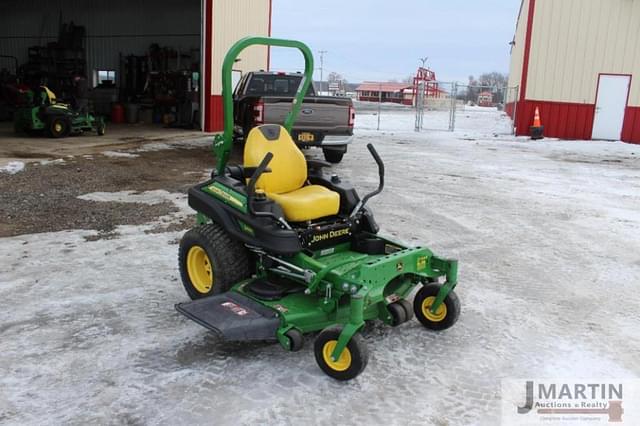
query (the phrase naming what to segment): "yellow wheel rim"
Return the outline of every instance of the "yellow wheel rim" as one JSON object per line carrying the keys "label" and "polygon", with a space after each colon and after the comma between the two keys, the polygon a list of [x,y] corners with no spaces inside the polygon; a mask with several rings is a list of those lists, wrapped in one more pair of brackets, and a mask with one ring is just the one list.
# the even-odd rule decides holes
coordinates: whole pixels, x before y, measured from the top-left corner
{"label": "yellow wheel rim", "polygon": [[431,296],[424,299],[422,303],[422,313],[429,321],[434,322],[438,322],[443,321],[447,314],[447,307],[444,302],[439,306],[435,314],[431,312],[431,308],[436,300],[436,296]]}
{"label": "yellow wheel rim", "polygon": [[54,126],[55,131],[57,132],[61,132],[63,128],[62,124],[58,123],[55,123]]}
{"label": "yellow wheel rim", "polygon": [[322,352],[324,361],[332,370],[337,371],[343,371],[347,370],[350,366],[352,361],[351,355],[349,350],[346,346],[340,355],[339,360],[333,361],[331,356],[337,344],[337,340],[332,340],[325,343]]}
{"label": "yellow wheel rim", "polygon": [[187,270],[189,278],[194,288],[200,293],[205,294],[209,292],[213,286],[214,277],[212,265],[209,257],[204,249],[199,246],[194,246],[189,249],[187,256]]}

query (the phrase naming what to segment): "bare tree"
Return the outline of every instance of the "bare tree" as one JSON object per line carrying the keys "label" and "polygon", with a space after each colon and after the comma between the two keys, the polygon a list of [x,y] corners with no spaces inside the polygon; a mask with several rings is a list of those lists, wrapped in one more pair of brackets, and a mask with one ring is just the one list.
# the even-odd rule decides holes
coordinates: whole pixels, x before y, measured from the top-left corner
{"label": "bare tree", "polygon": [[499,103],[504,103],[504,89],[508,84],[508,75],[503,73],[498,72],[494,72],[486,73],[480,75],[479,79],[480,85],[485,86],[490,86],[494,96],[493,97],[494,102]]}

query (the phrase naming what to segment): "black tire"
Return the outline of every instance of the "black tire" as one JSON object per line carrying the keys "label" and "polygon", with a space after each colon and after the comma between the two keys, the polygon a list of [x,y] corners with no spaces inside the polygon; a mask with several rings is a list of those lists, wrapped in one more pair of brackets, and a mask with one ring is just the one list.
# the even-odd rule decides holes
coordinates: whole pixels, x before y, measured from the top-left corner
{"label": "black tire", "polygon": [[316,338],[314,344],[314,353],[317,363],[324,373],[333,378],[342,381],[350,380],[356,377],[365,369],[368,362],[368,350],[366,345],[360,334],[356,333],[347,344],[338,362],[344,365],[335,364],[331,365],[325,360],[325,356],[331,353],[342,331],[342,326],[338,326],[326,327]]}
{"label": "black tire", "polygon": [[405,299],[402,299],[395,303],[402,306],[406,314],[406,320],[409,321],[413,319],[414,315],[413,306],[409,301]]}
{"label": "black tire", "polygon": [[96,132],[98,136],[104,136],[106,132],[106,126],[103,120],[98,120],[96,124]]}
{"label": "black tire", "polygon": [[450,291],[436,314],[428,314],[426,309],[435,298],[441,288],[441,284],[428,284],[421,288],[415,296],[413,307],[417,319],[427,328],[438,331],[447,329],[454,325],[457,321],[459,317],[461,309],[460,305],[460,301],[454,291]]}
{"label": "black tire", "polygon": [[323,149],[323,152],[325,160],[330,163],[335,164],[340,163],[345,153],[345,152],[338,151],[329,149]]}
{"label": "black tire", "polygon": [[302,333],[298,330],[292,328],[285,333],[285,336],[290,340],[290,346],[289,351],[296,352],[302,349],[304,345],[304,337]]}
{"label": "black tire", "polygon": [[71,130],[71,126],[70,122],[68,118],[63,116],[54,116],[49,119],[47,123],[47,128],[49,135],[53,138],[60,138],[67,137]]}
{"label": "black tire", "polygon": [[[182,282],[189,297],[194,300],[228,291],[233,285],[251,276],[251,270],[249,266],[249,255],[246,248],[240,242],[233,240],[225,230],[218,224],[212,223],[193,228],[185,233],[180,242],[179,251],[179,265]],[[192,250],[192,265],[201,263],[198,259],[202,259],[202,270],[197,266],[189,270],[189,257]],[[208,262],[209,270],[208,275],[212,278],[208,288],[205,276]],[[201,255],[203,250],[206,256]]]}
{"label": "black tire", "polygon": [[390,313],[392,318],[391,325],[395,327],[407,321],[407,314],[403,306],[399,302],[395,302],[388,305],[387,304],[387,308]]}

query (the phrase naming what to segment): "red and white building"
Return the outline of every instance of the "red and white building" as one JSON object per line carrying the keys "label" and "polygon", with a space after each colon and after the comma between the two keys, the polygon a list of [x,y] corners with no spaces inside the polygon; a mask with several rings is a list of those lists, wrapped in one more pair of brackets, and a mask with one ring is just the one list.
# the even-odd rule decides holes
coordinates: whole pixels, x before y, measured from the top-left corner
{"label": "red and white building", "polygon": [[487,91],[482,91],[478,96],[477,100],[477,104],[482,107],[491,107],[494,105],[493,102],[493,95],[491,92]]}
{"label": "red and white building", "polygon": [[[60,24],[72,22],[84,28],[82,40],[86,72],[88,76],[104,74],[114,76],[116,89],[122,89],[125,70],[122,58],[131,55],[147,55],[151,45],[156,45],[176,52],[176,60],[171,59],[169,65],[189,69],[198,75],[196,92],[192,99],[204,131],[223,131],[223,118],[221,88],[221,69],[224,56],[233,43],[246,36],[271,36],[272,0],[111,0],[107,2],[95,2],[72,0],[23,0],[2,2],[0,18],[0,54],[17,58],[19,64],[26,64],[31,46],[56,43],[60,33]],[[244,72],[269,68],[269,47],[253,46],[242,52],[234,68],[234,79]]]}
{"label": "red and white building", "polygon": [[[203,131],[222,131],[224,127],[223,118],[221,72],[224,57],[229,49],[237,40],[249,36],[271,36],[272,0],[202,0],[204,13],[203,66]],[[258,70],[268,70],[270,63],[270,48],[261,46],[252,46],[242,52],[233,70],[239,75],[246,72]]]}
{"label": "red and white building", "polygon": [[413,99],[412,84],[408,83],[378,82],[364,82],[356,88],[357,100],[361,101],[380,102],[389,102],[407,105],[413,105]]}
{"label": "red and white building", "polygon": [[389,102],[413,106],[418,92],[418,81],[425,81],[424,90],[425,98],[447,98],[449,94],[440,88],[435,80],[435,74],[433,74],[434,78],[427,80],[421,80],[416,77],[413,83],[377,82],[364,82],[356,88],[356,92],[357,100],[361,101],[378,102]]}
{"label": "red and white building", "polygon": [[513,117],[517,135],[528,135],[536,107],[539,109],[546,136],[568,139],[590,139],[619,140],[640,144],[640,12],[640,0],[523,0],[512,45],[509,87],[518,87],[517,95],[507,99],[506,111]]}

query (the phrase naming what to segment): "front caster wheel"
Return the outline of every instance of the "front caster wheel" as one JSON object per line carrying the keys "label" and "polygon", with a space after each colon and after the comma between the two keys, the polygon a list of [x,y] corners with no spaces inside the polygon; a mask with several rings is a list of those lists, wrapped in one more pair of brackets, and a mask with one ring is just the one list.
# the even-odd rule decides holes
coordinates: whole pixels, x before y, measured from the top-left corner
{"label": "front caster wheel", "polygon": [[438,331],[446,329],[454,325],[458,319],[460,314],[460,301],[454,291],[450,291],[435,313],[431,312],[431,308],[435,301],[441,285],[437,284],[429,284],[422,287],[415,296],[413,308],[417,319],[427,328]]}
{"label": "front caster wheel", "polygon": [[326,328],[319,334],[314,343],[314,352],[317,363],[326,374],[335,379],[343,381],[351,380],[360,374],[365,368],[368,362],[368,351],[365,343],[360,334],[356,333],[350,340],[338,359],[333,360],[331,355],[338,342],[338,339],[342,331],[342,326],[335,326]]}

